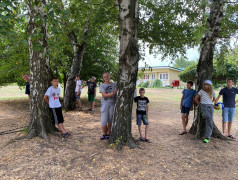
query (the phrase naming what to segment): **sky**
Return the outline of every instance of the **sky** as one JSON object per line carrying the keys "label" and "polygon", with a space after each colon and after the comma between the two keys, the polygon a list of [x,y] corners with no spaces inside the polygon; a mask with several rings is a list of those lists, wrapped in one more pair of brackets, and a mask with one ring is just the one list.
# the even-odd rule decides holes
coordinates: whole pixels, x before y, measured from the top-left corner
{"label": "sky", "polygon": [[[153,57],[155,56],[149,53],[149,49],[147,49],[149,48],[145,49],[145,59],[144,61],[140,61],[139,63],[139,67],[144,67],[145,65],[145,63],[152,67],[155,66],[174,66],[171,64],[171,60],[169,58],[165,59],[167,60],[161,61],[161,55],[157,55],[157,57]],[[193,61],[198,60],[199,56],[199,53],[198,48],[189,48],[191,49],[187,49],[186,56],[189,59],[187,60]]]}
{"label": "sky", "polygon": [[[169,58],[166,59],[168,60],[162,61],[161,60],[161,55],[157,55],[157,57],[153,57],[155,56],[149,53],[149,48],[146,48],[145,51],[145,61],[140,61],[139,63],[139,67],[145,67],[145,63],[152,67],[155,66],[173,66]],[[195,61],[199,59],[199,51],[198,47],[193,48],[187,49],[186,54],[187,59],[191,61]],[[232,48],[233,48],[238,45],[238,34],[235,35],[237,36],[232,37],[230,41],[230,44]]]}

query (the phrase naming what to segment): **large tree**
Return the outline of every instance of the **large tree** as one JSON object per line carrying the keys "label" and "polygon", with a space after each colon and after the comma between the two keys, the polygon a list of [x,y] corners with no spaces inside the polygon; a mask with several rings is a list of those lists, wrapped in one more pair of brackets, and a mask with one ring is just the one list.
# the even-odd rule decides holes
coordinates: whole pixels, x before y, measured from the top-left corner
{"label": "large tree", "polygon": [[50,83],[50,71],[48,53],[48,43],[47,20],[47,15],[45,11],[46,1],[44,0],[28,0],[27,3],[29,19],[28,32],[29,36],[28,43],[29,41],[30,64],[30,119],[29,130],[27,136],[29,138],[36,136],[43,138],[48,140],[47,132],[52,132],[54,129],[50,116],[48,106],[43,100],[43,97]]}
{"label": "large tree", "polygon": [[133,102],[132,98],[135,90],[137,77],[139,56],[138,41],[138,33],[137,29],[138,25],[138,0],[120,0],[119,3],[119,12],[120,34],[120,46],[119,69],[117,85],[117,97],[116,102],[112,124],[112,130],[110,138],[110,142],[117,142],[118,148],[120,148],[125,144],[132,148],[136,146],[136,145],[132,137],[131,130],[132,106]]}
{"label": "large tree", "polygon": [[[219,37],[219,33],[221,30],[221,23],[223,15],[224,1],[225,0],[211,0],[210,10],[210,14],[207,20],[207,29],[202,39],[200,56],[197,68],[196,77],[196,90],[198,91],[202,89],[204,81],[207,79],[212,80],[213,64],[213,59],[215,46]],[[203,118],[199,107],[197,106],[196,105],[195,112],[195,117],[194,122],[190,130],[190,133],[194,134],[198,138],[204,137],[205,132],[206,128],[206,119]],[[224,139],[224,137],[217,128],[214,123],[214,127],[213,131],[212,136]]]}

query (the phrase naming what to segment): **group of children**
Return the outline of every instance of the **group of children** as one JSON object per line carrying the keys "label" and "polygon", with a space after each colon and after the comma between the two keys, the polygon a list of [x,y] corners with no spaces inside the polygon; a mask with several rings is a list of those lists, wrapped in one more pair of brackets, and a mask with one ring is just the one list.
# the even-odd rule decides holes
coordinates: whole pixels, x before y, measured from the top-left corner
{"label": "group of children", "polygon": [[180,106],[182,118],[182,125],[183,129],[181,133],[179,133],[179,135],[183,135],[187,133],[186,128],[188,121],[189,112],[193,110],[193,106],[194,102],[199,106],[201,107],[202,116],[206,121],[206,129],[205,138],[203,141],[204,143],[208,143],[212,134],[214,121],[213,123],[213,114],[215,106],[215,105],[219,100],[222,95],[223,97],[223,104],[224,108],[222,110],[222,132],[225,137],[226,128],[227,124],[228,121],[228,132],[227,137],[234,139],[236,138],[231,134],[231,128],[233,120],[235,113],[235,105],[238,101],[235,100],[236,94],[238,94],[238,89],[233,87],[232,87],[234,83],[233,79],[229,78],[226,82],[227,82],[227,87],[221,89],[217,98],[215,93],[212,89],[212,82],[209,80],[204,81],[203,86],[203,88],[199,91],[197,95],[196,96],[196,91],[192,89],[193,83],[192,81],[188,81],[187,84],[187,89],[184,89],[182,93],[183,94],[181,100]]}
{"label": "group of children", "polygon": [[[235,100],[236,94],[238,94],[238,89],[233,87],[234,81],[230,77],[227,81],[227,87],[221,89],[217,98],[215,93],[212,89],[212,82],[209,80],[204,81],[203,87],[196,95],[196,91],[192,89],[193,85],[192,81],[187,81],[187,88],[182,91],[182,96],[180,105],[182,121],[182,130],[178,135],[183,135],[187,133],[186,127],[188,123],[189,112],[193,110],[194,103],[201,107],[202,115],[206,122],[206,130],[204,143],[208,143],[212,134],[213,128],[213,113],[215,104],[219,101],[220,97],[223,96],[223,101],[224,107],[222,110],[222,131],[224,136],[228,121],[228,132],[227,137],[234,139],[236,138],[231,133],[231,128],[234,116],[235,116],[235,105],[238,101]],[[104,83],[100,84],[100,93],[102,94],[101,107],[101,123],[103,135],[99,138],[102,140],[109,139],[116,98],[116,93],[117,89],[116,84],[110,81],[110,73],[104,73],[103,76]],[[44,96],[44,100],[49,106],[55,124],[57,125],[61,132],[63,137],[67,137],[71,134],[65,130],[65,128],[63,124],[64,120],[62,113],[61,104],[59,100],[60,94],[60,90],[58,86],[58,78],[52,78],[51,82],[52,86],[48,88]],[[151,142],[148,138],[148,129],[149,123],[148,119],[149,115],[149,110],[148,106],[149,100],[145,95],[145,89],[140,87],[139,92],[140,96],[134,95],[134,100],[137,104],[136,115],[138,129],[141,141]],[[88,85],[88,99],[91,103],[90,111],[94,111],[96,92],[96,88],[95,77],[92,77],[90,81],[81,81],[79,76],[76,76],[76,83],[75,94],[79,110],[82,110],[80,101],[80,97],[82,86],[82,82]],[[29,86],[29,75],[25,74],[22,77],[27,81],[26,90],[30,95]],[[145,137],[142,136],[141,126],[142,122],[145,126]]]}

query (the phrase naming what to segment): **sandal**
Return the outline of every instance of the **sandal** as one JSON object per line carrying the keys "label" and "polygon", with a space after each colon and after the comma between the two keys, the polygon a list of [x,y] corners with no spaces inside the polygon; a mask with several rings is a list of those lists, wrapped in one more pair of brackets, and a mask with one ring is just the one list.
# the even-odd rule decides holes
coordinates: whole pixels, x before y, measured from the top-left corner
{"label": "sandal", "polygon": [[70,136],[72,135],[70,132],[66,132],[67,135]]}
{"label": "sandal", "polygon": [[64,138],[67,138],[69,135],[66,133],[62,134],[63,139]]}
{"label": "sandal", "polygon": [[230,135],[226,137],[233,139],[237,139],[232,135]]}
{"label": "sandal", "polygon": [[152,142],[148,139],[145,139],[145,142],[151,143]]}
{"label": "sandal", "polygon": [[108,133],[106,136],[105,134],[105,139],[109,139],[110,135]]}
{"label": "sandal", "polygon": [[183,132],[185,131],[182,132],[178,134],[181,135],[187,134],[187,132]]}
{"label": "sandal", "polygon": [[138,139],[141,141],[145,141],[145,139],[141,137],[141,138]]}

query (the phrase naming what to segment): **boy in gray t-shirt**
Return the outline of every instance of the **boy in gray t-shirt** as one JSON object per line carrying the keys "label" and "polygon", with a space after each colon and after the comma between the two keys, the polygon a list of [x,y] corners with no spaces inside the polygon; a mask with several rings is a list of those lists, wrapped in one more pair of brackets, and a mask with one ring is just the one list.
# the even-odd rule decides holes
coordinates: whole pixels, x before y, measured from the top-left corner
{"label": "boy in gray t-shirt", "polygon": [[116,90],[116,84],[112,82],[110,82],[110,74],[108,73],[104,73],[103,75],[104,83],[100,85],[100,93],[102,94],[101,109],[101,122],[103,133],[103,134],[100,139],[102,140],[107,139],[109,139],[110,132],[111,128],[112,120],[114,109],[116,97],[115,98]]}

